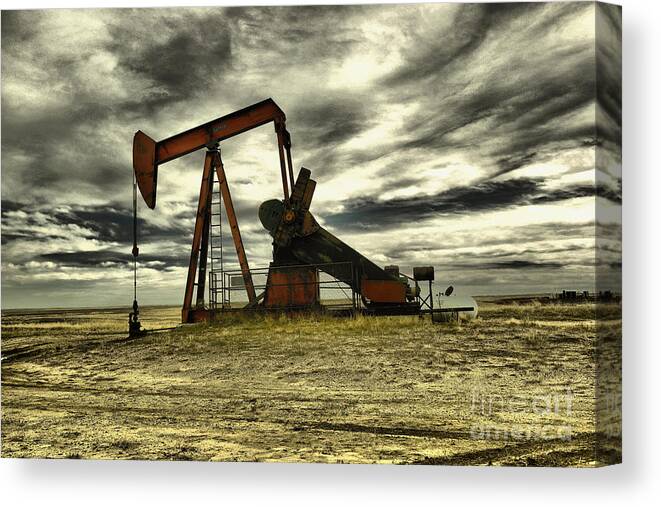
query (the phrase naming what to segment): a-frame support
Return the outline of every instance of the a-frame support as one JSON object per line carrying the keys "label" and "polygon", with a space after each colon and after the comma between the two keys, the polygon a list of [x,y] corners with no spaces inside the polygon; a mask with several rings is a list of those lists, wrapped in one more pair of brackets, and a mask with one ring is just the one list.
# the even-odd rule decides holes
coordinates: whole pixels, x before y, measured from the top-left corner
{"label": "a-frame support", "polygon": [[[207,149],[204,165],[190,259],[182,312],[182,322],[186,323],[209,320],[209,310],[204,308],[204,296],[207,273],[207,259],[211,218],[211,200],[213,184],[213,172],[215,168],[225,207],[248,297],[250,303],[254,303],[256,299],[255,291],[237,220],[220,153],[217,147]],[[197,285],[196,302],[196,307],[192,309],[193,292]],[[194,282],[197,271],[198,281]]]}

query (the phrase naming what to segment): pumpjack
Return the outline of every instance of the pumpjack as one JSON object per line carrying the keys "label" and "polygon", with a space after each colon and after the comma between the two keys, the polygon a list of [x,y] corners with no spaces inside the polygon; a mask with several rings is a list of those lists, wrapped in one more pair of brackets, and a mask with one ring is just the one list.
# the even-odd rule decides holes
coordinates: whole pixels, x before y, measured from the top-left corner
{"label": "pumpjack", "polygon": [[[309,169],[301,168],[295,181],[291,153],[291,137],[286,127],[286,116],[280,107],[270,98],[157,142],[140,130],[135,133],[133,141],[133,165],[136,184],[147,206],[154,210],[156,203],[158,170],[160,165],[198,150],[206,149],[194,231],[182,310],[182,323],[212,320],[216,311],[204,304],[212,210],[212,193],[215,172],[235,248],[248,301],[244,309],[300,309],[320,307],[319,282],[320,271],[345,284],[360,298],[360,310],[374,314],[419,314],[424,306],[431,311],[434,303],[431,295],[434,268],[430,266],[414,267],[413,278],[400,273],[397,266],[380,267],[319,225],[309,210],[316,186]],[[277,141],[283,198],[265,201],[259,208],[259,220],[273,238],[273,259],[268,268],[267,280],[263,293],[257,294],[242,239],[221,155],[220,142],[270,122],[274,124]],[[429,294],[423,298],[420,289],[420,281],[429,282]],[[137,245],[134,245],[134,258],[137,257]]]}

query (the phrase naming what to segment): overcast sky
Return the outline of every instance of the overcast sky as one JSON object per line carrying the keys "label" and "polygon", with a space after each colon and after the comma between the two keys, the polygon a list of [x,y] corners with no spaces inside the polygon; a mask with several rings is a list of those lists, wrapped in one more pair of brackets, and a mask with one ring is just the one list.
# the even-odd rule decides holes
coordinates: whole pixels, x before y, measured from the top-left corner
{"label": "overcast sky", "polygon": [[[131,229],[132,136],[138,128],[158,140],[271,96],[286,113],[293,144],[294,165],[309,167],[318,184],[311,210],[322,225],[380,265],[397,264],[406,272],[414,265],[435,265],[439,285],[452,284],[461,292],[474,295],[556,291],[565,288],[594,289],[595,267],[601,271],[603,288],[619,289],[621,176],[620,23],[619,10],[603,10],[592,3],[553,3],[545,4],[440,4],[385,6],[22,11],[2,13],[2,307],[123,305],[132,302]],[[141,303],[181,303],[204,153],[200,151],[160,167],[156,210],[140,205],[141,258],[139,299]],[[263,200],[281,196],[277,151],[272,124],[222,143],[223,156],[251,266],[268,266],[271,240],[258,221],[257,208]],[[595,229],[600,236],[599,255],[595,256]]]}

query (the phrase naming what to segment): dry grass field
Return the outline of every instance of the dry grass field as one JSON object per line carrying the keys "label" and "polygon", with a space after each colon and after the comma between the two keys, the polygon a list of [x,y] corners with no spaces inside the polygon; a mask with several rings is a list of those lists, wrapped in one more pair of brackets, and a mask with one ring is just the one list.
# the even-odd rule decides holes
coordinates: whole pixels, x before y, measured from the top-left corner
{"label": "dry grass field", "polygon": [[[484,303],[479,317],[471,322],[436,324],[413,317],[364,317],[345,319],[319,316],[299,317],[228,318],[212,325],[185,326],[126,340],[126,310],[2,312],[2,457],[255,461],[546,466],[592,466],[600,464],[595,455],[595,351],[597,336],[594,305],[508,304]],[[605,322],[599,333],[610,357],[616,360],[620,343],[620,306],[614,304],[601,306]],[[177,326],[179,308],[145,308],[142,317],[143,326],[153,329]],[[621,381],[617,373],[610,380],[615,387]]]}

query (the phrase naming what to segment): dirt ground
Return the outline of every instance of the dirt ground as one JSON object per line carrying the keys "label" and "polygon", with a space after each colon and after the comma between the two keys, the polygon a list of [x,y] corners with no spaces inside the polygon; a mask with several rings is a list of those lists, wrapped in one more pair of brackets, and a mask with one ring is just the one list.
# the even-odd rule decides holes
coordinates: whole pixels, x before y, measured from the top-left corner
{"label": "dirt ground", "polygon": [[[2,457],[255,461],[546,466],[593,466],[601,464],[595,453],[595,350],[597,339],[594,305],[506,304],[484,303],[476,321],[438,324],[412,317],[305,317],[227,318],[213,325],[185,326],[131,340],[126,339],[127,310],[102,310],[2,312]],[[619,304],[601,306],[602,319],[599,333],[612,358],[618,358],[621,325]],[[177,326],[179,308],[144,308],[142,324],[151,329]],[[619,371],[614,370],[610,380],[615,387],[620,383]]]}

